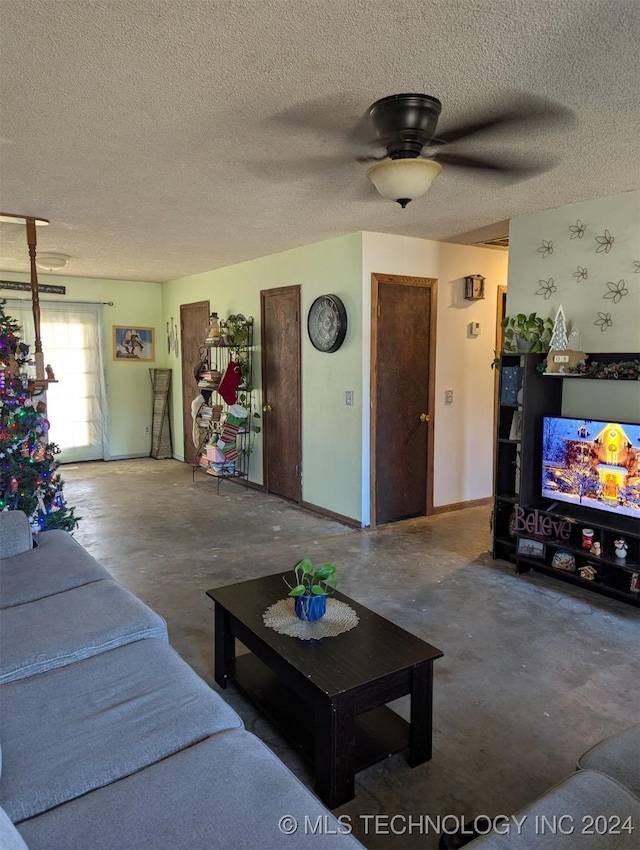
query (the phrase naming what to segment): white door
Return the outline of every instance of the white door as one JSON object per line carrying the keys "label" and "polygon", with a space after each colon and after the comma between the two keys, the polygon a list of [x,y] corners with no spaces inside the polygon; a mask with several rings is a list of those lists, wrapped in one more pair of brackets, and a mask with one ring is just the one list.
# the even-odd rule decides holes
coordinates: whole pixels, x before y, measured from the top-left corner
{"label": "white door", "polygon": [[[57,444],[62,451],[56,458],[61,463],[101,459],[107,457],[105,387],[103,361],[102,318],[102,305],[45,302],[41,301],[41,336],[45,363],[52,365],[57,383],[50,383],[46,394],[47,416],[50,423],[48,441]],[[34,353],[34,331],[30,302],[8,300],[4,311],[22,324],[21,338],[30,348],[30,355]]]}

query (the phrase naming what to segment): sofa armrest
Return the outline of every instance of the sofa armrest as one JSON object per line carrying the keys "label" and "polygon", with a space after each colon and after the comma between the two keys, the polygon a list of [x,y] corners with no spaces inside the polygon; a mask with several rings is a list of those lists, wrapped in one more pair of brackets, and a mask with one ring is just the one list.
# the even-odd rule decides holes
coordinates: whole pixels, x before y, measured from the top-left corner
{"label": "sofa armrest", "polygon": [[620,783],[640,799],[640,723],[621,731],[601,741],[580,757],[577,765],[579,769],[595,770],[605,774]]}
{"label": "sofa armrest", "polygon": [[33,540],[28,518],[23,511],[0,511],[0,558],[9,558],[32,549],[33,545]]}

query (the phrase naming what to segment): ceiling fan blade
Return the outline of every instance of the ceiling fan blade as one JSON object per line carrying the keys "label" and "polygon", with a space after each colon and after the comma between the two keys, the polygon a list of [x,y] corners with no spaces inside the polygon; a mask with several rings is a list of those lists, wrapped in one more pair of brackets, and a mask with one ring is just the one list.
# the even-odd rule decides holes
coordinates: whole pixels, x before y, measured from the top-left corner
{"label": "ceiling fan blade", "polygon": [[331,155],[318,155],[262,160],[247,163],[246,167],[255,176],[268,182],[290,182],[307,178],[312,178],[336,171],[345,166],[353,163],[353,154],[333,154]]}
{"label": "ceiling fan blade", "polygon": [[486,130],[521,123],[534,122],[538,124],[542,122],[547,127],[552,124],[560,124],[565,121],[570,123],[575,117],[573,111],[562,105],[546,99],[534,97],[524,93],[514,96],[513,106],[502,111],[486,117],[436,134],[430,141],[430,145],[439,146],[452,143]]}
{"label": "ceiling fan blade", "polygon": [[355,158],[358,163],[364,164],[374,162],[378,162],[388,158],[388,154],[386,152],[378,156],[356,156]]}
{"label": "ceiling fan blade", "polygon": [[527,177],[553,168],[554,162],[525,164],[516,162],[498,161],[458,154],[441,152],[432,157],[438,162],[449,167],[456,167],[490,171],[516,177]]}

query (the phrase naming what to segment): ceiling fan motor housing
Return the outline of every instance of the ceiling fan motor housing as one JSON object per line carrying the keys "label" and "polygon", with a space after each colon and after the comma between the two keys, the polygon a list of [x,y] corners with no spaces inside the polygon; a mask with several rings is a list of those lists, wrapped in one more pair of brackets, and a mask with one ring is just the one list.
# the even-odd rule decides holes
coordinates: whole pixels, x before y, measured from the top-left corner
{"label": "ceiling fan motor housing", "polygon": [[423,94],[398,94],[379,99],[369,109],[369,118],[379,141],[386,147],[388,155],[391,159],[416,158],[421,154],[423,148],[433,137],[441,110],[441,102],[436,98]]}

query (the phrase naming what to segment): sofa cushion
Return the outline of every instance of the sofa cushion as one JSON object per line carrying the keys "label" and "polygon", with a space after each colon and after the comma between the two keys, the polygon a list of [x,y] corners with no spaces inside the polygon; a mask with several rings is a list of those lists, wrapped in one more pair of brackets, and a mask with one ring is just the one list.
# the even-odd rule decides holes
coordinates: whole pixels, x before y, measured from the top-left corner
{"label": "sofa cushion", "polygon": [[242,721],[229,705],[199,677],[191,669],[166,642],[150,639],[120,647],[74,664],[4,685],[0,694],[3,720],[2,733],[5,763],[0,783],[0,799],[5,810],[15,823],[136,771],[221,730],[242,727]]}
{"label": "sofa cushion", "polygon": [[0,619],[0,683],[9,682],[77,661],[130,642],[149,637],[168,640],[165,621],[127,590],[112,579],[99,581],[24,604],[3,609]]}
{"label": "sofa cushion", "polygon": [[22,837],[5,812],[0,807],[0,847],[3,850],[29,850]]}
{"label": "sofa cushion", "polygon": [[[340,834],[345,829],[262,742],[246,730],[219,732],[209,739],[123,779],[19,824],[18,829],[29,846],[58,850],[121,850],[128,847],[137,850],[212,850],[217,847],[226,850],[278,850],[301,847],[353,850],[362,846],[350,835]],[[284,816],[293,816],[299,823],[295,836],[284,834],[277,825]],[[305,822],[312,825],[324,817],[321,834],[305,834]]]}
{"label": "sofa cushion", "polygon": [[31,550],[33,546],[32,534],[27,515],[22,511],[0,511],[0,559],[5,559]]}
{"label": "sofa cushion", "polygon": [[38,533],[37,540],[37,547],[0,561],[0,608],[14,606],[68,590],[97,580],[111,578],[110,574],[76,541],[66,532],[59,529]]}
{"label": "sofa cushion", "polygon": [[583,769],[597,770],[616,780],[633,793],[636,797],[640,798],[640,724],[628,728],[598,743],[584,754],[578,761],[578,768]]}
{"label": "sofa cushion", "polygon": [[500,827],[501,834],[491,833],[468,844],[469,850],[575,850],[630,850],[636,841],[635,831],[640,820],[640,801],[614,780],[596,771],[580,770],[561,782],[513,817],[508,833],[505,827]]}

